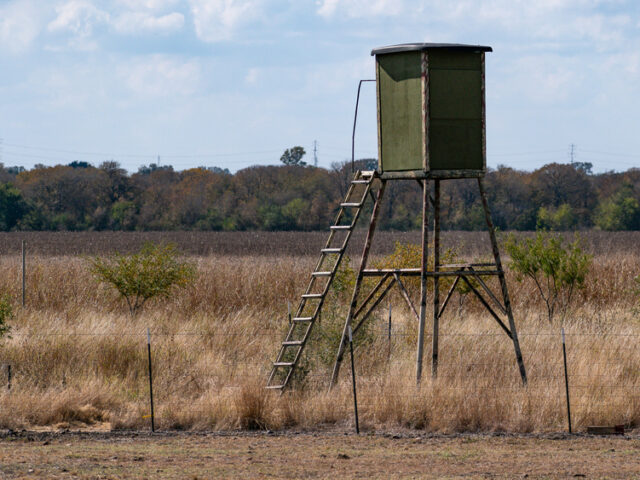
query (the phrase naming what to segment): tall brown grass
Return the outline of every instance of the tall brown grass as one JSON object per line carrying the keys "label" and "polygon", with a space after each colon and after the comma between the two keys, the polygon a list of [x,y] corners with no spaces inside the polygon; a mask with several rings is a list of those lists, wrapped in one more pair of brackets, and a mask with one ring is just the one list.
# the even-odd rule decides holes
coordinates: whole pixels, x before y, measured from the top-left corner
{"label": "tall brown grass", "polygon": [[[351,394],[347,363],[335,390],[326,391],[330,364],[309,360],[305,386],[280,396],[262,388],[286,327],[286,301],[297,302],[316,260],[315,256],[194,256],[199,275],[194,285],[168,300],[153,300],[138,317],[131,319],[124,304],[111,289],[97,283],[88,271],[86,259],[76,256],[29,256],[27,308],[19,307],[19,256],[0,256],[0,289],[16,299],[11,338],[0,340],[0,363],[11,364],[14,377],[10,391],[4,385],[4,375],[0,373],[0,427],[15,428],[78,426],[107,423],[113,428],[145,428],[148,424],[148,387],[146,353],[146,327],[151,328],[157,425],[164,429],[346,428],[352,421]],[[543,431],[565,429],[566,418],[559,324],[550,325],[530,283],[519,283],[509,274],[509,284],[529,380],[527,388],[522,388],[510,341],[473,298],[455,298],[442,320],[439,377],[433,381],[428,374],[430,349],[427,345],[424,382],[418,390],[415,385],[416,322],[398,295],[389,297],[393,305],[393,333],[389,359],[385,312],[372,319],[368,342],[355,349],[361,419],[364,427],[381,429],[414,428],[445,432],[468,431]],[[597,255],[585,289],[576,297],[564,326],[566,330],[574,426],[580,430],[591,424],[625,424],[636,427],[640,422],[640,327],[632,278],[640,272],[640,257],[623,249]],[[344,306],[327,307],[319,329],[343,320]]]}

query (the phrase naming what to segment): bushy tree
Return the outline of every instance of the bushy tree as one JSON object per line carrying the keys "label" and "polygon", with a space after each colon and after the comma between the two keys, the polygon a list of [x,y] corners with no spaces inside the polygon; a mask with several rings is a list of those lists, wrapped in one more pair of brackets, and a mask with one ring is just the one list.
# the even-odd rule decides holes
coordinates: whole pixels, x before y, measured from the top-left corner
{"label": "bushy tree", "polygon": [[23,197],[19,190],[9,184],[0,184],[0,230],[8,231],[14,228],[19,222],[29,211],[29,206]]}
{"label": "bushy tree", "polygon": [[518,241],[513,234],[508,235],[505,245],[506,250],[511,257],[510,268],[515,271],[517,280],[522,281],[525,277],[533,280],[538,292],[545,303],[549,322],[553,321],[554,316],[559,308],[564,317],[575,290],[583,288],[586,276],[591,265],[592,257],[582,251],[579,236],[566,247],[561,236],[547,232],[537,231],[535,238],[528,238]]}
{"label": "bushy tree", "polygon": [[576,225],[577,219],[571,206],[565,203],[559,206],[557,209],[542,207],[538,210],[537,219],[537,225],[538,229],[547,230],[549,229],[554,230],[565,231],[573,229]]}
{"label": "bushy tree", "polygon": [[607,230],[611,231],[620,230],[636,230],[640,228],[640,202],[634,197],[632,184],[625,183],[618,192],[611,197],[601,202],[595,212],[594,219],[595,225],[602,230]]}
{"label": "bushy tree", "polygon": [[302,161],[302,159],[306,153],[303,147],[299,146],[295,146],[290,149],[286,149],[282,156],[281,155],[280,160],[284,165],[293,166],[306,166],[306,162]]}
{"label": "bushy tree", "polygon": [[117,254],[112,258],[108,259],[97,257],[91,261],[91,270],[98,280],[114,287],[126,301],[131,315],[135,316],[149,299],[156,297],[169,297],[174,287],[187,287],[195,277],[195,265],[179,259],[175,244],[157,245],[146,243],[139,253],[128,255]]}

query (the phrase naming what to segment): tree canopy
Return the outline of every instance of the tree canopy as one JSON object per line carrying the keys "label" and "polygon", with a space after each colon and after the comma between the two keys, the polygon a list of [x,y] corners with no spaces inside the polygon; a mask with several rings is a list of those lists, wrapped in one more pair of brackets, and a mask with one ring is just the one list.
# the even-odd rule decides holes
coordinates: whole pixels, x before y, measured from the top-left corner
{"label": "tree canopy", "polygon": [[[117,162],[108,160],[95,167],[77,162],[49,167],[39,165],[30,170],[19,167],[0,167],[0,230],[325,230],[331,223],[347,190],[352,174],[350,161],[335,163],[331,169],[301,167],[301,155],[293,146],[287,157],[293,164],[274,166],[253,166],[232,173],[220,167],[202,167],[176,171],[171,165],[150,164],[129,175]],[[569,230],[595,228],[605,230],[640,230],[640,169],[592,174],[582,164],[559,164],[553,163],[532,171],[523,171],[501,166],[486,173],[486,187],[495,224],[502,230]],[[441,228],[453,230],[483,230],[485,225],[476,182],[472,180],[442,182],[441,199]],[[417,229],[421,226],[420,190],[415,182],[388,182],[379,228],[400,230]],[[375,159],[356,160],[356,169],[375,168]]]}

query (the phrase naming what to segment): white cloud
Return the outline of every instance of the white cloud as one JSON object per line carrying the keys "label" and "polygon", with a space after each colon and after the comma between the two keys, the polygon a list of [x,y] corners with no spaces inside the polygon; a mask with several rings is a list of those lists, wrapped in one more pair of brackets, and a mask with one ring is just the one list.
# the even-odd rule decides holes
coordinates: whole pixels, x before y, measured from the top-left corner
{"label": "white cloud", "polygon": [[244,80],[247,85],[253,85],[257,84],[260,77],[260,69],[258,68],[250,68],[247,73]]}
{"label": "white cloud", "polygon": [[230,39],[235,31],[240,25],[249,23],[259,17],[262,12],[262,0],[190,0],[189,2],[197,36],[202,40],[206,42],[216,42]]}
{"label": "white cloud", "polygon": [[64,32],[68,32],[78,37],[85,38],[91,36],[95,25],[108,22],[109,18],[109,14],[99,9],[89,2],[84,0],[72,0],[56,7],[57,17],[49,23],[48,30],[53,33]]}
{"label": "white cloud", "polygon": [[116,32],[125,34],[146,33],[170,33],[182,29],[184,22],[184,15],[180,13],[175,12],[160,16],[156,16],[143,12],[127,12],[114,19],[113,24]]}
{"label": "white cloud", "polygon": [[0,49],[14,54],[23,52],[31,47],[40,30],[40,22],[38,10],[31,0],[26,1],[18,1],[12,2],[0,7]]}
{"label": "white cloud", "polygon": [[135,93],[142,96],[186,96],[196,93],[202,83],[201,67],[196,61],[183,61],[162,55],[154,55],[140,60],[128,62],[118,68],[118,75],[125,83],[128,88]]}
{"label": "white cloud", "polygon": [[352,18],[366,17],[382,15],[397,15],[402,13],[405,9],[403,0],[320,0],[317,4],[318,6],[317,13],[326,18],[334,16],[338,12]]}
{"label": "white cloud", "polygon": [[117,3],[126,7],[132,10],[140,10],[144,9],[154,11],[159,11],[168,9],[181,2],[178,0],[118,0]]}

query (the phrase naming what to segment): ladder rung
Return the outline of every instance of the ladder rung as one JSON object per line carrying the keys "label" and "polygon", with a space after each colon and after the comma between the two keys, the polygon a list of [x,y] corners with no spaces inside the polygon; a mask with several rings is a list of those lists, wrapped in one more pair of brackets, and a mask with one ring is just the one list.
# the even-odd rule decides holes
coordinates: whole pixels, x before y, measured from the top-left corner
{"label": "ladder rung", "polygon": [[284,388],[285,385],[270,385],[265,387],[268,389],[280,389]]}
{"label": "ladder rung", "polygon": [[274,362],[273,365],[275,367],[290,367],[294,365],[294,363],[292,362]]}
{"label": "ladder rung", "polygon": [[312,276],[316,277],[325,276],[331,276],[333,272],[329,271],[317,271],[312,273]]}
{"label": "ladder rung", "polygon": [[360,208],[362,205],[362,203],[346,202],[340,204],[341,207],[351,207]]}
{"label": "ladder rung", "polygon": [[369,180],[352,180],[351,183],[354,184],[365,184],[369,183]]}
{"label": "ladder rung", "polygon": [[350,225],[334,225],[329,228],[332,230],[351,230],[352,226]]}
{"label": "ladder rung", "polygon": [[283,341],[282,344],[284,346],[298,346],[302,345],[303,342],[299,340],[295,341]]}
{"label": "ladder rung", "polygon": [[303,294],[302,297],[303,298],[313,299],[322,298],[324,295],[320,293],[316,293],[318,294]]}
{"label": "ladder rung", "polygon": [[313,317],[295,317],[291,320],[294,322],[309,322],[313,320]]}
{"label": "ladder rung", "polygon": [[320,251],[323,253],[341,253],[342,249],[340,248],[325,248]]}

